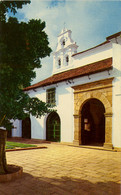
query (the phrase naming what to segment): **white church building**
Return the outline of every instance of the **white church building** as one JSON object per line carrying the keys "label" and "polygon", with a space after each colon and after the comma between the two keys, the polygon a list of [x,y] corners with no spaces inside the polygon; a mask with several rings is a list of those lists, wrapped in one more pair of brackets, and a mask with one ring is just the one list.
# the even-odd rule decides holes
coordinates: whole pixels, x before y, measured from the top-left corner
{"label": "white church building", "polygon": [[12,130],[12,137],[21,137],[45,140],[57,142],[71,143],[75,145],[80,145],[103,146],[106,148],[121,148],[121,31],[106,38],[106,41],[94,47],[81,52],[77,52],[78,45],[71,39],[71,31],[64,28],[57,38],[57,45],[56,50],[53,54],[53,70],[51,76],[37,83],[25,88],[25,92],[29,94],[32,97],[37,97],[43,101],[55,105],[56,112],[53,112],[40,118],[36,118],[31,116],[23,121],[16,121],[15,124],[16,128]]}

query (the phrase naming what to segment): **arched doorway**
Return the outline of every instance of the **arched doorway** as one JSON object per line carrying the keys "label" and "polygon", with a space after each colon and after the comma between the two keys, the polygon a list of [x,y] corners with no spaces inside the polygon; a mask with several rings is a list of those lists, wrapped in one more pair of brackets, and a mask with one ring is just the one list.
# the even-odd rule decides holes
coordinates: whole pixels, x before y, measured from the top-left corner
{"label": "arched doorway", "polygon": [[32,139],[31,138],[31,121],[29,117],[28,117],[23,120],[22,121],[22,138]]}
{"label": "arched doorway", "polygon": [[47,119],[46,124],[46,140],[49,141],[59,142],[60,140],[60,119],[59,115],[55,112],[51,112],[53,113],[50,113]]}
{"label": "arched doorway", "polygon": [[81,112],[81,143],[85,145],[103,145],[105,141],[105,115],[104,117],[105,110],[104,106],[101,101],[97,100],[99,99],[92,98],[87,101],[86,102],[83,106]]}

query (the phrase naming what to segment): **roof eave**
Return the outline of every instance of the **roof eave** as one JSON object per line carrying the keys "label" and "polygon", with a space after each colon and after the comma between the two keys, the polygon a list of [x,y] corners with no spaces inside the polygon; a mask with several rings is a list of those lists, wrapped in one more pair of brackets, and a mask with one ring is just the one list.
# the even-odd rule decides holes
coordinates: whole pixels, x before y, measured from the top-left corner
{"label": "roof eave", "polygon": [[113,69],[113,66],[109,66],[111,67],[108,67],[98,70],[87,73],[82,74],[82,75],[73,76],[69,78],[63,79],[59,81],[55,81],[46,83],[47,84],[42,84],[39,86],[32,86],[34,87],[31,86],[24,89],[24,91],[28,91],[36,89],[41,87],[45,87],[49,85],[56,84],[60,82],[67,81],[65,80],[73,79],[81,77],[86,76],[97,73],[102,72],[104,71]]}
{"label": "roof eave", "polygon": [[110,36],[106,37],[107,42],[108,41],[121,35],[121,31],[119,32],[114,34]]}
{"label": "roof eave", "polygon": [[106,41],[98,45],[83,51],[73,54],[72,57],[78,55],[89,51],[96,48],[106,44],[110,42],[111,41],[107,40]]}

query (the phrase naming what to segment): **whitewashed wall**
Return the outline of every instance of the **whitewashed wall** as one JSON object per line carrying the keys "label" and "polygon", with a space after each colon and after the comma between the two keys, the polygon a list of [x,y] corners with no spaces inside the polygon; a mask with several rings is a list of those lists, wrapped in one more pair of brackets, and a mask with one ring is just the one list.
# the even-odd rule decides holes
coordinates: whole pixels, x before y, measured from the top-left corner
{"label": "whitewashed wall", "polygon": [[[74,131],[73,124],[73,107],[74,103],[73,96],[73,89],[64,82],[63,83],[59,83],[58,86],[54,85],[47,87],[44,89],[39,90],[35,96],[44,101],[46,101],[46,89],[56,87],[56,105],[55,109],[56,109],[61,121],[61,141],[64,142],[72,142],[73,140],[73,129]],[[46,139],[46,123],[47,115],[37,119],[35,117],[31,117],[31,124],[32,134],[32,138],[39,139]],[[34,92],[33,95],[34,97]]]}
{"label": "whitewashed wall", "polygon": [[101,46],[94,48],[86,52],[78,54],[78,55],[73,56],[74,60],[73,58],[73,64],[74,68],[84,66],[87,64],[94,63],[92,62],[100,61],[104,59],[112,57],[112,43],[109,43],[105,44]]}
{"label": "whitewashed wall", "polygon": [[112,129],[113,133],[113,145],[116,147],[121,147],[121,41],[118,43],[113,43],[113,63],[114,69],[113,74],[115,78],[114,77],[113,86],[113,125],[112,123],[113,127]]}

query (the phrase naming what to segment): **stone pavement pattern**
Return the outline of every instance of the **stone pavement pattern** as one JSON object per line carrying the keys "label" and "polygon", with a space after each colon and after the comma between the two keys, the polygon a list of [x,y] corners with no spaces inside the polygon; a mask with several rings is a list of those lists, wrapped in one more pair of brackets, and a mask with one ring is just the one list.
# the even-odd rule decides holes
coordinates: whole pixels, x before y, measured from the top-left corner
{"label": "stone pavement pattern", "polygon": [[45,143],[41,146],[47,146],[47,149],[38,149],[21,151],[7,152],[7,158],[8,164],[13,164],[18,165],[23,167],[24,169],[23,177],[15,181],[4,183],[0,183],[0,195],[120,195],[121,193],[120,179],[121,171],[121,153],[119,152],[104,151],[100,150],[75,147],[58,144],[53,143],[49,144]]}

